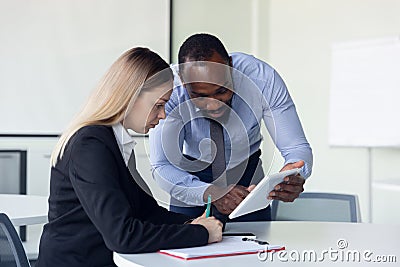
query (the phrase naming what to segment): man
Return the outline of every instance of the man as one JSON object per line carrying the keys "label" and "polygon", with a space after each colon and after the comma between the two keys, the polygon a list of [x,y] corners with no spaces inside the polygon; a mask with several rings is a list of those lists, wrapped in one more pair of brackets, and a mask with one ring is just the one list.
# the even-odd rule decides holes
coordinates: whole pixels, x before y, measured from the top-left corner
{"label": "man", "polygon": [[[286,161],[282,170],[301,168],[300,175],[286,177],[284,182],[278,185],[266,198],[290,202],[297,198],[302,191],[305,180],[311,174],[312,162],[312,151],[305,137],[293,102],[282,79],[277,72],[266,63],[251,56],[241,53],[233,53],[229,55],[221,42],[217,37],[207,34],[195,34],[187,39],[180,47],[178,73],[176,77],[176,86],[166,107],[167,118],[150,133],[150,159],[153,170],[153,176],[162,189],[171,195],[170,210],[198,217],[204,210],[204,204],[211,195],[213,204],[219,213],[229,215],[263,177],[260,156],[260,145],[262,138],[260,131],[261,120],[263,120],[274,142]],[[270,207],[263,210],[239,217],[237,221],[270,220]]]}

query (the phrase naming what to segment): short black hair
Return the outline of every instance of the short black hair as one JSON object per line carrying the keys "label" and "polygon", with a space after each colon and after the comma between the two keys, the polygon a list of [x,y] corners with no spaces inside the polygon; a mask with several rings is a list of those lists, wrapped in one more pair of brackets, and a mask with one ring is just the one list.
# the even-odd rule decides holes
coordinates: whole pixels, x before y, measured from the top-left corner
{"label": "short black hair", "polygon": [[213,53],[216,52],[223,58],[229,61],[229,55],[221,41],[217,37],[210,34],[202,33],[198,33],[200,34],[195,34],[187,38],[181,46],[179,50],[178,56],[178,60],[179,64],[184,63],[188,61],[205,61],[212,57]]}

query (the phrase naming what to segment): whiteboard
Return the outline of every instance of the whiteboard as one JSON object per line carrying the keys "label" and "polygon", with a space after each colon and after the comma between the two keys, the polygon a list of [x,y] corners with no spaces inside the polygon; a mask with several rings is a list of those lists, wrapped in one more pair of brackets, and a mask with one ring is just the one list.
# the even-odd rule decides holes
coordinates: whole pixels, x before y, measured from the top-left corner
{"label": "whiteboard", "polygon": [[78,111],[101,77],[116,59],[125,51],[134,46],[145,46],[160,54],[168,62],[170,36],[169,29],[169,0],[144,1],[136,0],[37,0],[33,1],[19,0],[1,0],[0,5],[0,111],[1,121],[0,134],[60,134]]}
{"label": "whiteboard", "polygon": [[329,144],[335,146],[354,146],[375,147],[400,146],[400,40],[398,36],[379,39],[336,44],[332,46],[332,60],[329,123]]}

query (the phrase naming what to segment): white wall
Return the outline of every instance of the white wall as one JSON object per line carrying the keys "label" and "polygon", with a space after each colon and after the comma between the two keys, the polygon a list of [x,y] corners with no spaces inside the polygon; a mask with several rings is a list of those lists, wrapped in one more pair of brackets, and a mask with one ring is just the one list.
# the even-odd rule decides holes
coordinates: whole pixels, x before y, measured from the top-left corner
{"label": "white wall", "polygon": [[[400,35],[400,21],[399,17],[400,1],[396,0],[321,0],[317,1],[307,0],[271,0],[269,11],[269,26],[268,59],[284,76],[294,98],[308,138],[314,150],[315,164],[313,176],[307,183],[307,190],[330,191],[350,193],[358,193],[361,201],[362,217],[365,222],[368,218],[368,157],[366,149],[358,148],[333,148],[328,146],[328,120],[329,98],[331,55],[331,44],[337,42]],[[400,180],[400,174],[395,174],[390,171],[394,166],[399,166],[400,160],[400,149],[373,149],[372,168],[374,180],[392,178]],[[379,206],[379,217],[374,217],[374,221],[386,222],[384,216],[390,213],[390,209],[382,210],[385,206]],[[380,201],[384,194],[375,195],[375,201]],[[390,207],[390,201],[385,207]],[[396,221],[400,222],[398,215]],[[384,101],[384,95],[380,101]]]}
{"label": "white wall", "polygon": [[239,51],[249,53],[253,53],[256,48],[258,36],[257,30],[259,23],[258,10],[260,0],[230,0],[228,5],[225,0],[204,0],[200,1],[194,0],[173,0],[173,19],[172,23],[173,27],[172,46],[172,62],[177,62],[177,55],[180,46],[185,39],[194,33],[208,33],[213,34],[221,38],[224,43],[229,46],[229,51]]}
{"label": "white wall", "polygon": [[[331,148],[328,143],[328,120],[331,58],[331,43],[361,39],[400,35],[400,1],[394,0],[276,0],[228,1],[214,1],[174,0],[173,38],[174,62],[180,45],[185,38],[196,32],[208,32],[219,36],[229,51],[240,51],[254,54],[274,66],[283,77],[295,102],[307,137],[313,149],[315,160],[313,173],[305,187],[307,191],[319,191],[359,194],[363,222],[369,220],[369,188],[368,171],[371,166],[373,181],[392,179],[389,187],[396,188],[396,183],[400,184],[400,174],[389,171],[400,164],[400,149],[372,149],[372,165],[369,166],[367,148]],[[374,222],[400,222],[400,215],[391,215],[391,210],[396,208],[393,204],[383,201],[385,195],[395,196],[398,191],[384,191],[374,188]],[[274,161],[269,140],[263,144],[263,160],[268,164],[273,161],[271,171],[277,171],[281,167],[282,161],[279,155]]]}
{"label": "white wall", "polygon": [[2,117],[2,124],[0,134],[59,134],[79,110],[89,94],[113,62],[125,51],[132,47],[139,46],[150,47],[168,61],[169,47],[169,0],[152,1],[132,0],[120,0],[116,2],[112,0],[60,0],[56,1],[42,0],[31,1],[15,0],[1,0],[0,5],[0,114],[8,114]]}

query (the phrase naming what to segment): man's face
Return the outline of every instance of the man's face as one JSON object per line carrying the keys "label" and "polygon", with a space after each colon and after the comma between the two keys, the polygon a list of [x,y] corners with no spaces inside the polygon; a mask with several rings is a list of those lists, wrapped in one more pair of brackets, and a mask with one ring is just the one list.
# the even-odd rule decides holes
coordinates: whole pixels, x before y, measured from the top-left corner
{"label": "man's face", "polygon": [[214,53],[212,57],[203,64],[195,64],[185,63],[184,69],[181,75],[184,85],[188,92],[193,103],[205,114],[213,118],[219,118],[229,113],[229,107],[233,94],[233,88],[230,64],[230,62],[226,62],[218,53]]}

